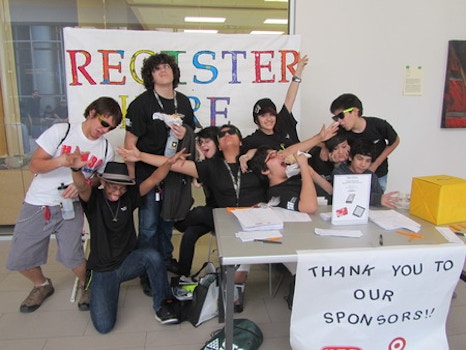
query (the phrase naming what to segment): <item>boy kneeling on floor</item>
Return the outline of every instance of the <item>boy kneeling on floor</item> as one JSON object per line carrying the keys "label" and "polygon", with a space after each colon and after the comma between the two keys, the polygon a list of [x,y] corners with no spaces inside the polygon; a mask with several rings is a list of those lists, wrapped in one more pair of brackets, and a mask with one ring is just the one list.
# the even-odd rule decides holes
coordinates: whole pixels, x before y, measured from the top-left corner
{"label": "boy kneeling on floor", "polygon": [[101,188],[92,187],[87,183],[80,169],[85,163],[86,157],[76,148],[75,156],[70,166],[74,182],[81,202],[90,227],[90,253],[87,266],[91,273],[90,309],[91,317],[94,326],[99,333],[109,333],[113,328],[116,321],[120,287],[121,282],[136,278],[146,271],[152,287],[153,307],[156,319],[163,324],[173,324],[179,322],[173,307],[166,269],[159,252],[151,248],[138,249],[136,232],[133,220],[133,212],[141,203],[141,198],[164,179],[173,164],[179,159],[184,159],[183,150],[172,156],[150,176],[138,186],[133,186],[136,182],[129,177],[126,163],[109,162],[100,178]]}

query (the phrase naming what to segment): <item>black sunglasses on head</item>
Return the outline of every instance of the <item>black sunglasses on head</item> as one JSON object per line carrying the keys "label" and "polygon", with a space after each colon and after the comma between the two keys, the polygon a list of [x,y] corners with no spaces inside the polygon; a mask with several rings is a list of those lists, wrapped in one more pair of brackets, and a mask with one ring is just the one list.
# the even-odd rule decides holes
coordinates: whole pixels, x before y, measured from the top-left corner
{"label": "black sunglasses on head", "polygon": [[221,138],[225,136],[226,134],[233,135],[237,134],[237,133],[236,129],[232,128],[228,128],[230,129],[224,130],[219,132],[218,137]]}

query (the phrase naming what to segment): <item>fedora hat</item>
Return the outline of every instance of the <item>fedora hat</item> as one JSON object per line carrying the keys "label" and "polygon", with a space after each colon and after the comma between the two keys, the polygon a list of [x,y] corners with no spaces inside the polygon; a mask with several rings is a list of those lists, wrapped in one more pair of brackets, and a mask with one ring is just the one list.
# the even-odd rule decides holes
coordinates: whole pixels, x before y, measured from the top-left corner
{"label": "fedora hat", "polygon": [[98,176],[108,182],[117,184],[126,185],[134,185],[136,181],[129,177],[128,172],[127,166],[125,163],[115,162],[112,161],[107,163],[103,174]]}

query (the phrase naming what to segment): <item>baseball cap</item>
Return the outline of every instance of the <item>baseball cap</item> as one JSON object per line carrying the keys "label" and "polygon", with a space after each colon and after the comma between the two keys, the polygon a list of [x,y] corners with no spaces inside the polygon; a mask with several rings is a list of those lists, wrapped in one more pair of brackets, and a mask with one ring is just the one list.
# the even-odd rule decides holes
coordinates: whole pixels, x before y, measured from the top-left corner
{"label": "baseball cap", "polygon": [[254,121],[260,115],[264,114],[265,113],[270,113],[276,115],[278,114],[275,105],[270,98],[264,98],[259,100],[255,103],[253,110],[253,115]]}

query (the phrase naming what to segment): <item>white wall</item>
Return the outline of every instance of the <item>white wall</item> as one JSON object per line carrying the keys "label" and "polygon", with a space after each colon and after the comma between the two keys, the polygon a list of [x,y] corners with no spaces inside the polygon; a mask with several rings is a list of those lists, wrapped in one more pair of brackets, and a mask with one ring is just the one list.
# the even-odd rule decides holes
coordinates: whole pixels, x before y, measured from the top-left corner
{"label": "white wall", "polygon": [[[369,0],[296,0],[296,23],[295,34],[302,35],[302,53],[310,54],[310,62],[304,73],[301,85],[302,101],[300,131],[301,138],[315,134],[322,124],[330,121],[329,105],[340,93],[351,92],[357,95],[363,103],[365,115],[380,117],[390,122],[400,136],[402,142],[389,158],[389,175],[388,190],[410,191],[412,176],[446,174],[466,178],[466,129],[440,129],[448,40],[466,40],[466,27],[464,20],[466,9],[466,0],[392,0],[388,2]],[[423,96],[403,96],[403,74],[406,65],[422,66],[424,71]]]}

